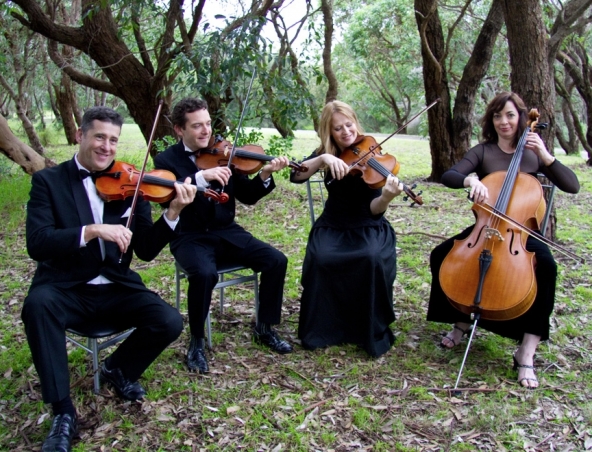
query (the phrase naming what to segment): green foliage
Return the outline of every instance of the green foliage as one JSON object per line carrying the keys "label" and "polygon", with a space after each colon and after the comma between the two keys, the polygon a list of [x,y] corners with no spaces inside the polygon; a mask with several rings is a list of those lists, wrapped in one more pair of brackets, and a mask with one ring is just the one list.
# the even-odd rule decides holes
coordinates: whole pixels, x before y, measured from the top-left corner
{"label": "green foliage", "polygon": [[178,142],[176,138],[172,136],[168,135],[169,136],[166,136],[161,139],[154,140],[153,143],[154,148],[159,152],[161,152],[165,150],[169,147],[177,143]]}
{"label": "green foliage", "polygon": [[[261,130],[255,129],[243,129],[238,138],[237,142],[237,146],[244,146],[250,144],[259,144],[263,140],[264,136]],[[226,138],[226,139],[232,143],[234,143],[235,139],[235,133],[229,133]]]}
{"label": "green foliage", "polygon": [[284,138],[280,136],[273,135],[269,141],[269,145],[266,151],[268,155],[277,156],[283,156],[290,155],[293,145],[294,137],[290,136]]}

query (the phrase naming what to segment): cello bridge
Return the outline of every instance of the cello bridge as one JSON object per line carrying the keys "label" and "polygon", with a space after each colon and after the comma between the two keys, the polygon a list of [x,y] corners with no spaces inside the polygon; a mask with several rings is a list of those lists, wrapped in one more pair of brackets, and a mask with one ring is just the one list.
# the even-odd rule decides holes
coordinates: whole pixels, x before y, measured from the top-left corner
{"label": "cello bridge", "polygon": [[484,232],[486,240],[487,239],[496,238],[500,241],[504,241],[504,239],[498,230],[494,228],[485,228]]}

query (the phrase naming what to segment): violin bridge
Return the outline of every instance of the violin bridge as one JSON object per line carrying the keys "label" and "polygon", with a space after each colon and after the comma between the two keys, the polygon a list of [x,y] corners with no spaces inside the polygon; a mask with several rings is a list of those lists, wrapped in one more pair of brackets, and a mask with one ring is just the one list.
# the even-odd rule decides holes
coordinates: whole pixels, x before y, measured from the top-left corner
{"label": "violin bridge", "polygon": [[498,239],[500,241],[504,241],[504,238],[503,238],[498,230],[494,228],[485,228],[484,232],[486,240],[487,239],[488,240],[494,237]]}

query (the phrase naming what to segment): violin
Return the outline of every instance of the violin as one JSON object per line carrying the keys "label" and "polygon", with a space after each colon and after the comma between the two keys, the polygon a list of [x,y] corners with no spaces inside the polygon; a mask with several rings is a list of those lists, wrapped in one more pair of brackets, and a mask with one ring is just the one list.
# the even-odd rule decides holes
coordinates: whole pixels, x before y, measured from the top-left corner
{"label": "violin", "polygon": [[[145,172],[140,183],[140,171],[136,169],[134,165],[120,161],[115,161],[109,170],[98,175],[95,184],[99,195],[104,201],[122,200],[135,195],[136,189],[139,188],[139,195],[145,200],[160,203],[169,202],[175,195],[175,191],[174,186],[177,181],[173,173],[166,170],[154,170]],[[223,203],[228,201],[228,195],[225,193],[219,193],[211,189],[202,187],[197,187],[197,191],[207,198]]]}
{"label": "violin", "polygon": [[[382,154],[382,149],[373,137],[369,136],[360,135],[356,141],[349,147],[342,151],[339,157],[349,166],[351,174],[361,173],[363,181],[371,188],[376,189],[384,186],[388,176],[398,174],[400,168],[400,164],[395,157],[389,154]],[[416,188],[416,183],[410,187],[401,181],[403,189],[406,195],[404,200],[412,199],[412,207],[414,204],[423,205],[422,192],[415,194],[412,190]]]}
{"label": "violin", "polygon": [[[272,161],[275,157],[266,155],[264,149],[260,146],[250,144],[235,148],[232,143],[226,140],[220,136],[216,136],[209,147],[200,151],[196,156],[196,165],[201,169],[209,169],[222,166],[229,166],[240,174],[244,174],[249,175],[258,172],[266,162]],[[304,172],[309,171],[307,167],[292,160],[288,166],[299,172]]]}

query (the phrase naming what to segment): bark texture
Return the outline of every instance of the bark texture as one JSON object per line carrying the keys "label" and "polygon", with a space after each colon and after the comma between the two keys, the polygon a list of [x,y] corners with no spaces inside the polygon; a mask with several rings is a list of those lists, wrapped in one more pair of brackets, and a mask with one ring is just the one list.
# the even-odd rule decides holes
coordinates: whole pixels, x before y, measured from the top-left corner
{"label": "bark texture", "polygon": [[31,175],[37,171],[49,166],[55,166],[55,162],[40,155],[32,148],[18,139],[11,131],[5,118],[0,115],[0,152],[21,167],[25,173]]}
{"label": "bark texture", "polygon": [[[436,0],[415,0],[416,18],[421,41],[424,82],[427,104],[439,98],[439,103],[428,112],[430,147],[432,158],[432,171],[428,180],[438,182],[444,172],[460,160],[470,146],[475,99],[482,80],[488,70],[494,46],[503,23],[501,0],[494,0],[489,13],[477,38],[472,55],[466,65],[458,87],[456,98],[452,107],[448,77],[446,69],[446,60],[448,53],[446,41],[439,18]],[[461,20],[469,4],[466,3],[455,24],[448,32],[452,33],[456,25]]]}

